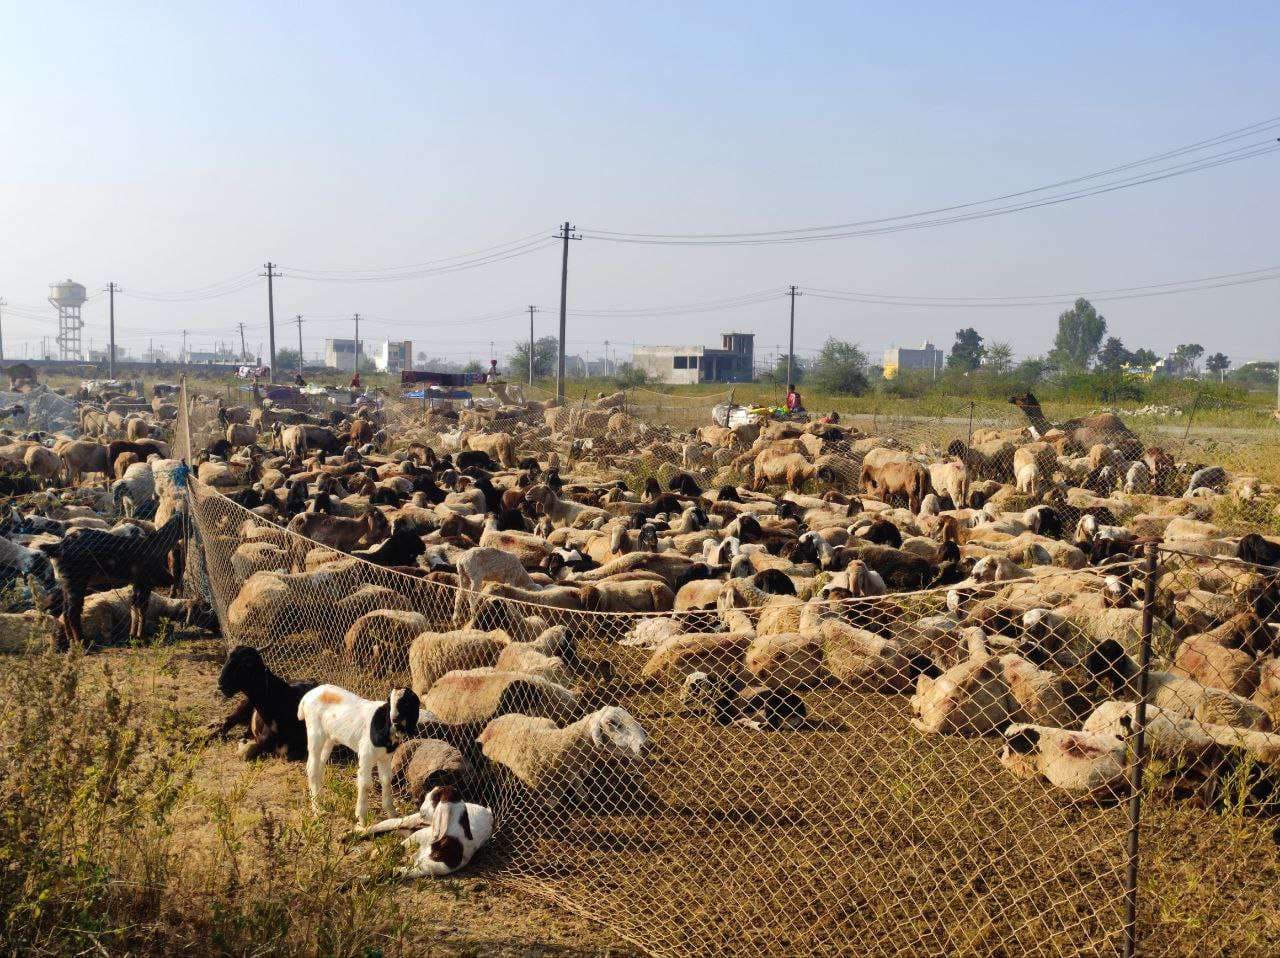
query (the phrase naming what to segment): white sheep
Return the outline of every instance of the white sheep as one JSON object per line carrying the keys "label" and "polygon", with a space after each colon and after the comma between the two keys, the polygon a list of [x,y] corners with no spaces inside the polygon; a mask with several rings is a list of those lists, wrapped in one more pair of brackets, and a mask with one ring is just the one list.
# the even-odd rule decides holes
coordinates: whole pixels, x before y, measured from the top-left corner
{"label": "white sheep", "polygon": [[306,723],[308,753],[307,768],[308,782],[313,810],[319,811],[319,793],[323,785],[323,769],[335,745],[343,745],[357,754],[358,762],[356,817],[358,825],[362,825],[367,817],[369,792],[373,783],[373,771],[376,765],[381,782],[383,805],[386,815],[391,816],[391,755],[400,742],[416,736],[420,707],[419,699],[411,689],[393,689],[385,702],[368,700],[335,685],[319,685],[303,696],[298,707],[298,719]]}
{"label": "white sheep", "polygon": [[1097,732],[1075,731],[1030,724],[1012,724],[1004,731],[1005,743],[1000,756],[1001,764],[1020,778],[1035,780],[1041,778],[1078,801],[1107,801],[1120,797],[1127,788],[1124,740],[1115,735]]}
{"label": "white sheep", "polygon": [[549,719],[516,714],[503,715],[490,721],[478,739],[485,757],[506,767],[550,808],[556,807],[570,794],[578,791],[589,775],[611,761],[633,764],[642,760],[648,736],[632,715],[620,707],[608,706],[560,729]]}
{"label": "white sheep", "polygon": [[1123,488],[1126,493],[1133,494],[1145,494],[1151,491],[1152,479],[1150,469],[1143,461],[1139,460],[1132,463],[1127,470]]}
{"label": "white sheep", "polygon": [[455,595],[454,617],[456,621],[462,622],[474,612],[480,590],[487,582],[500,583],[532,591],[540,591],[543,587],[530,577],[518,554],[488,547],[477,547],[464,552],[457,557],[456,566],[461,587]]}
{"label": "white sheep", "polygon": [[487,807],[463,801],[455,787],[447,785],[434,788],[425,796],[419,811],[408,816],[387,819],[359,832],[364,837],[396,831],[413,830],[402,844],[409,849],[417,849],[411,867],[397,869],[397,874],[405,878],[439,877],[450,874],[466,866],[492,835],[494,820],[492,811]]}
{"label": "white sheep", "polygon": [[1034,462],[1028,462],[1018,467],[1016,475],[1016,488],[1018,492],[1033,497],[1037,496],[1040,488],[1041,475],[1038,464]]}

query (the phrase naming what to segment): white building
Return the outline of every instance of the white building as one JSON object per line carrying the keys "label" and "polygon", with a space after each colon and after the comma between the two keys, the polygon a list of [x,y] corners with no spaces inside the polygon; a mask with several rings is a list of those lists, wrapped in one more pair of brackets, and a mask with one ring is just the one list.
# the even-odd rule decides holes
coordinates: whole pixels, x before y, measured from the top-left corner
{"label": "white building", "polygon": [[[324,362],[326,367],[334,368],[341,372],[351,372],[355,370],[355,341],[351,339],[325,339]],[[361,362],[361,369],[367,368],[368,361],[367,355],[364,351],[365,343],[362,339],[361,344],[362,357]]]}
{"label": "white building", "polygon": [[920,348],[903,348],[895,347],[885,350],[883,356],[883,378],[888,379],[896,378],[900,370],[941,372],[946,354],[927,340]]}
{"label": "white building", "polygon": [[412,359],[412,341],[384,341],[379,346],[374,355],[374,362],[376,369],[380,372],[398,373],[404,370],[413,368]]}
{"label": "white building", "polygon": [[681,346],[636,346],[633,353],[633,365],[660,382],[670,384],[696,384],[700,382],[751,382],[754,370],[754,333],[722,333],[722,349],[697,345]]}

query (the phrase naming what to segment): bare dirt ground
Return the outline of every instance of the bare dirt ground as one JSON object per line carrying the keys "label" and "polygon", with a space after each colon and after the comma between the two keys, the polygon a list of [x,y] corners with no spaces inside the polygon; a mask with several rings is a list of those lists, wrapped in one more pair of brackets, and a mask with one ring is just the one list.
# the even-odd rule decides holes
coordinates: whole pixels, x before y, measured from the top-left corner
{"label": "bare dirt ground", "polygon": [[[421,923],[395,942],[369,942],[366,953],[395,955],[474,956],[481,958],[630,955],[636,953],[601,926],[536,897],[493,880],[482,864],[456,877],[396,885],[395,894],[410,903],[409,913],[421,916]],[[182,839],[192,856],[216,854],[222,841],[218,818],[230,814],[244,826],[266,815],[283,822],[302,822],[310,817],[303,765],[275,759],[246,763],[237,754],[235,741],[192,742],[200,754],[190,796],[181,813]],[[192,710],[201,724],[222,718],[229,706],[215,688],[226,646],[219,640],[199,639],[156,649],[111,649],[85,659],[90,677],[108,668],[119,683],[138,698],[148,719],[161,721],[168,710]],[[329,767],[327,782],[339,796],[331,810],[344,827],[352,808],[354,767],[336,764]],[[356,877],[379,854],[399,854],[395,837],[387,836],[381,849],[368,842],[347,844],[344,866]]]}

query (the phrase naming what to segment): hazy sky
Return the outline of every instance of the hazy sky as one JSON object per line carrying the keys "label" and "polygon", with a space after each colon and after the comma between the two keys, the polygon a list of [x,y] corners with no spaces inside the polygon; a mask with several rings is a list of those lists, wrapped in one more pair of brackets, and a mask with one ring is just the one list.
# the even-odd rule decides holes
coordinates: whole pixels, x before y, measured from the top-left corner
{"label": "hazy sky", "polygon": [[[268,259],[283,265],[276,289],[278,346],[296,346],[299,312],[309,356],[327,336],[350,336],[352,312],[363,313],[362,339],[405,338],[434,356],[487,358],[491,339],[503,358],[528,329],[524,305],[538,304],[538,335],[555,331],[561,252],[553,245],[492,266],[398,282],[314,282],[299,270],[375,269],[433,261],[554,229],[566,218],[583,230],[694,233],[770,230],[888,216],[1025,189],[1124,163],[1280,114],[1274,47],[1280,16],[1276,3],[996,5],[770,4],[737,2],[700,4],[81,4],[4,2],[0,67],[0,276],[6,357],[56,331],[47,285],[69,275],[94,290],[119,282],[118,341],[137,354],[152,339],[174,349],[187,328],[193,349],[235,338],[241,321],[251,349],[266,341],[266,282],[252,277]],[[571,246],[569,307],[584,311],[681,305],[785,288],[787,284],[924,297],[994,297],[1142,285],[1280,265],[1280,153],[1078,202],[934,229],[776,247],[631,246],[588,239]],[[1280,281],[1100,305],[1113,335],[1161,351],[1190,340],[1243,360],[1280,354]],[[928,338],[946,346],[965,324],[1025,355],[1047,349],[1061,305],[963,310],[842,303],[807,297],[798,301],[797,347],[813,350],[830,334],[879,350]],[[756,331],[759,353],[786,342],[785,298],[717,312],[608,319],[570,315],[569,351],[599,354],[604,344],[713,342],[722,329]],[[137,296],[196,290],[237,277],[248,285],[226,296],[162,303]],[[85,341],[106,339],[106,296],[86,305]]]}

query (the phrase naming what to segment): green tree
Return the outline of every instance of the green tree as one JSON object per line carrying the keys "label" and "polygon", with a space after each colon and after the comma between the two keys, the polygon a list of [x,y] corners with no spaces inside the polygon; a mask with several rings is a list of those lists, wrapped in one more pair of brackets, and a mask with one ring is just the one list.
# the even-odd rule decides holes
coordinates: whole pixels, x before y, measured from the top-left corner
{"label": "green tree", "polygon": [[1179,344],[1170,358],[1171,372],[1177,375],[1188,375],[1195,374],[1198,370],[1198,363],[1205,350],[1200,344]]}
{"label": "green tree", "polygon": [[619,388],[629,388],[646,385],[650,380],[649,374],[643,369],[629,362],[625,362],[617,365],[614,380]]}
{"label": "green tree", "polygon": [[983,342],[983,337],[972,328],[964,328],[956,332],[955,341],[947,361],[947,367],[966,372],[976,370],[981,363],[986,352]]}
{"label": "green tree", "polygon": [[1029,357],[1017,365],[1014,370],[1014,374],[1020,383],[1029,388],[1042,382],[1055,370],[1054,363],[1045,357]]}
{"label": "green tree", "polygon": [[297,350],[286,348],[276,349],[276,361],[278,369],[273,371],[273,379],[279,381],[278,377],[288,373],[291,377],[298,369],[299,354]]}
{"label": "green tree", "polygon": [[818,355],[808,368],[808,381],[815,389],[826,392],[862,395],[869,387],[867,372],[868,364],[866,354],[858,345],[830,337],[823,345]]}
{"label": "green tree", "polygon": [[1131,364],[1146,368],[1152,367],[1157,362],[1159,358],[1155,352],[1149,349],[1143,348],[1131,352]]}
{"label": "green tree", "polygon": [[1220,378],[1220,382],[1225,381],[1225,374],[1231,363],[1230,359],[1224,353],[1218,352],[1211,355],[1206,359],[1205,364],[1206,369],[1211,372],[1217,372]]}
{"label": "green tree", "polygon": [[1090,362],[1096,354],[1106,332],[1106,321],[1086,299],[1079,298],[1071,309],[1060,314],[1058,321],[1058,330],[1050,358],[1067,370],[1081,371],[1087,369]]}
{"label": "green tree", "polygon": [[[555,374],[558,355],[558,338],[553,336],[538,338],[534,344],[534,378],[545,378]],[[528,366],[529,346],[528,342],[517,342],[508,360],[509,374],[512,378],[521,378],[527,376]]]}
{"label": "green tree", "polygon": [[1275,390],[1277,380],[1277,362],[1253,362],[1244,364],[1231,372],[1230,376],[1234,382],[1250,389],[1260,389]]}
{"label": "green tree", "polygon": [[1134,354],[1125,348],[1121,340],[1116,337],[1109,337],[1098,352],[1097,361],[1098,366],[1101,370],[1109,372],[1119,372],[1123,366],[1133,361]]}
{"label": "green tree", "polygon": [[998,342],[990,345],[985,351],[984,365],[1000,376],[1008,374],[1014,367],[1012,346],[1007,342]]}
{"label": "green tree", "polygon": [[[783,386],[788,385],[787,376],[787,357],[784,353],[778,358],[773,368],[768,370],[761,374],[761,381]],[[806,363],[798,356],[794,356],[792,362],[792,376],[794,382],[801,382],[806,376]]]}

